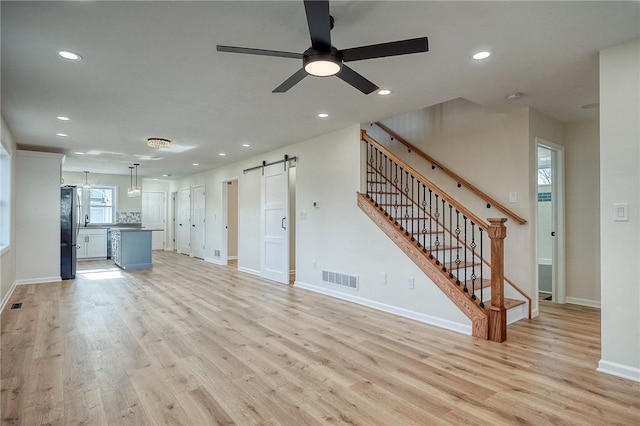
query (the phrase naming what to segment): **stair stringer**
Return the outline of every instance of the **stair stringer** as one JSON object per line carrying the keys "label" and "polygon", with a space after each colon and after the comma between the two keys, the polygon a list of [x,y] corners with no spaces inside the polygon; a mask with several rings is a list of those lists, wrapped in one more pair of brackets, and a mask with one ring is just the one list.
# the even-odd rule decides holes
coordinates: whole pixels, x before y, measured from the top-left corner
{"label": "stair stringer", "polygon": [[360,209],[407,255],[431,280],[472,322],[472,336],[488,340],[488,317],[485,311],[475,302],[441,270],[439,266],[435,265],[435,261],[431,259],[403,232],[381,212],[367,196],[361,193],[357,193],[357,203]]}

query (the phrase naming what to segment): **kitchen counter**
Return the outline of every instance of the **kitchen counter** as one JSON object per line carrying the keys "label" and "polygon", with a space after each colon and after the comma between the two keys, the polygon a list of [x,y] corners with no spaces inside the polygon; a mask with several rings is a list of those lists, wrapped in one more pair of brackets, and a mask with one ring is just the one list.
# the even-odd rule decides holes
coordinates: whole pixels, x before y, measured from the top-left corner
{"label": "kitchen counter", "polygon": [[151,269],[153,267],[152,258],[152,231],[157,231],[162,229],[156,229],[136,227],[116,227],[111,229],[112,241],[112,256],[116,265],[125,270]]}
{"label": "kitchen counter", "polygon": [[141,229],[143,226],[139,223],[126,223],[104,224],[93,224],[89,223],[86,227],[81,225],[77,228],[82,229],[105,229],[109,228],[113,229],[130,228],[136,228]]}

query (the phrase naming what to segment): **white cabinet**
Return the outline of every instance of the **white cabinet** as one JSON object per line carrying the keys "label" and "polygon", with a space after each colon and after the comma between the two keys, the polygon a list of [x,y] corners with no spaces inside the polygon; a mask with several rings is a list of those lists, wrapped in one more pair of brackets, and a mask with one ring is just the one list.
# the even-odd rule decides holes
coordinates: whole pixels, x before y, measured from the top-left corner
{"label": "white cabinet", "polygon": [[107,254],[107,229],[80,228],[77,237],[77,260],[86,259],[106,258]]}

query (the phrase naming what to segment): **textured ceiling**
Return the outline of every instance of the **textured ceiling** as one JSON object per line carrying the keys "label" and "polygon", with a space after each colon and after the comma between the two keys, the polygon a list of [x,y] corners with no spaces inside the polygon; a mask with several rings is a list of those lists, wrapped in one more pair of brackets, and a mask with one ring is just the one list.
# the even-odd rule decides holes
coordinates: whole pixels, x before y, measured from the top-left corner
{"label": "textured ceiling", "polygon": [[[37,147],[67,153],[64,170],[127,174],[130,163],[141,162],[140,176],[159,177],[164,173],[180,176],[232,162],[357,123],[369,122],[460,97],[500,111],[529,106],[563,122],[597,116],[597,109],[583,110],[582,105],[598,102],[598,51],[640,36],[640,2],[438,2],[354,1],[330,3],[335,22],[331,40],[336,47],[345,48],[428,35],[431,52],[350,63],[351,67],[381,87],[393,90],[391,96],[364,95],[336,78],[306,78],[287,93],[274,95],[271,91],[302,66],[298,60],[216,52],[216,44],[302,52],[310,45],[302,1],[258,2],[99,2],[20,2],[2,1],[1,30],[2,113],[17,142],[24,147]],[[173,139],[176,148],[168,151],[149,149],[144,141],[151,136]],[[76,64],[62,59],[55,53],[63,48],[80,53],[84,59]],[[469,60],[471,54],[486,48],[494,54],[482,63]],[[512,92],[523,92],[521,99],[509,102],[504,98]],[[71,117],[67,123],[55,119],[59,114]],[[329,112],[329,118],[317,119],[318,112]],[[55,136],[58,131],[70,135],[65,138]]]}

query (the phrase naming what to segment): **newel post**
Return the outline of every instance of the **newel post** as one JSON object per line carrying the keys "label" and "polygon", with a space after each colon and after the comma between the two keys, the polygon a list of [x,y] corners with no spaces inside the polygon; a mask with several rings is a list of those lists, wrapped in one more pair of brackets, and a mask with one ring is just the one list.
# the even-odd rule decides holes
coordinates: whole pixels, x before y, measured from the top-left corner
{"label": "newel post", "polygon": [[506,218],[489,218],[490,225],[488,231],[488,235],[491,240],[491,305],[489,309],[489,327],[488,334],[489,340],[497,342],[504,342],[506,339],[506,324],[507,320],[506,311],[504,304],[504,240],[506,236],[506,228],[504,224],[507,220]]}

